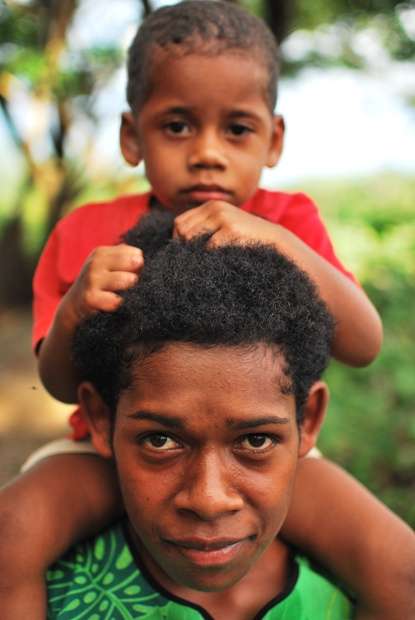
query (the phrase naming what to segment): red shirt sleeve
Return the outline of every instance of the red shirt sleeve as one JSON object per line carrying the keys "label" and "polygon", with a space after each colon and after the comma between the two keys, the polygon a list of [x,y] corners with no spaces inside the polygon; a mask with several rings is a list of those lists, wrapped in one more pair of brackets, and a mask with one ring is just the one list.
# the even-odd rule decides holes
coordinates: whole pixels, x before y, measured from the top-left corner
{"label": "red shirt sleeve", "polygon": [[63,285],[59,277],[58,266],[60,244],[59,241],[59,228],[56,227],[49,238],[41,256],[35,272],[33,283],[33,312],[32,347],[36,351],[40,342],[45,336],[53,320],[55,312],[60,300],[64,293]]}
{"label": "red shirt sleeve", "polygon": [[289,209],[286,209],[281,219],[280,224],[295,234],[309,246],[346,276],[356,283],[356,279],[352,273],[346,269],[336,255],[328,232],[320,216],[319,210],[310,198],[303,194],[294,194],[295,199]]}
{"label": "red shirt sleeve", "polygon": [[56,309],[60,301],[77,277],[88,255],[98,246],[111,245],[119,242],[121,234],[128,230],[148,209],[148,194],[121,197],[104,203],[94,203],[78,208],[60,221],[51,234],[41,256],[35,272],[33,284],[33,318],[32,345],[35,351],[47,333],[53,320]]}
{"label": "red shirt sleeve", "polygon": [[357,283],[355,276],[345,268],[336,255],[328,232],[320,216],[319,210],[311,199],[303,193],[296,193],[272,192],[265,190],[259,190],[245,210],[247,210],[282,226],[297,236],[312,249],[355,283]]}

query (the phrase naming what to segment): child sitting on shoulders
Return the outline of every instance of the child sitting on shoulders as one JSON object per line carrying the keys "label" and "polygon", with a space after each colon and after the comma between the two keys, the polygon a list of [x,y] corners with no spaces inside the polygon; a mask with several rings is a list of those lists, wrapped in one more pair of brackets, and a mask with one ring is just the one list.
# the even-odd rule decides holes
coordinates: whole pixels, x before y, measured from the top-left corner
{"label": "child sitting on shoulders", "polygon": [[[360,286],[338,261],[325,228],[313,203],[305,195],[258,190],[262,168],[276,166],[283,146],[284,122],[275,112],[278,54],[274,39],[264,23],[231,3],[208,0],[191,0],[157,10],[144,21],[130,47],[128,69],[128,100],[131,110],[123,114],[120,133],[121,148],[126,161],[134,166],[143,161],[152,190],[145,195],[119,198],[111,202],[86,205],[62,220],[52,234],[41,257],[34,281],[34,347],[38,355],[41,380],[52,395],[65,402],[78,402],[79,377],[70,357],[73,337],[79,322],[98,311],[114,311],[123,303],[118,293],[137,283],[145,258],[139,249],[120,242],[122,234],[157,204],[175,214],[174,235],[187,240],[209,231],[211,246],[230,242],[271,244],[309,275],[336,321],[332,352],[337,359],[354,366],[367,365],[377,356],[382,342],[381,320]],[[7,620],[45,618],[44,571],[76,541],[95,533],[121,515],[123,509],[112,464],[99,457],[86,437],[87,426],[79,409],[74,419],[76,441],[66,441],[2,491],[0,499],[0,607]],[[415,553],[414,537],[405,525],[338,468],[323,459],[306,459],[300,465],[292,505],[282,532],[285,538],[335,573],[357,596],[357,618],[387,620],[409,618]]]}

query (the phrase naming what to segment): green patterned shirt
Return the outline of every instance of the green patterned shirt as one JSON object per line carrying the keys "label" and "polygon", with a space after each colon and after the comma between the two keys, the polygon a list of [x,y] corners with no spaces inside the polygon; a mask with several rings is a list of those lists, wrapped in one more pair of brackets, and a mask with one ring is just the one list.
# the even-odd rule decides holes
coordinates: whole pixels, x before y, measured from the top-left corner
{"label": "green patterned shirt", "polygon": [[[213,619],[202,608],[173,596],[157,585],[144,568],[135,559],[125,536],[122,525],[117,525],[93,539],[77,546],[52,567],[47,573],[48,599],[48,620],[192,620]],[[352,608],[348,600],[340,590],[318,573],[311,569],[307,561],[297,557],[295,564],[295,570],[290,584],[285,591],[267,604],[255,618],[266,620],[346,620],[352,618]]]}

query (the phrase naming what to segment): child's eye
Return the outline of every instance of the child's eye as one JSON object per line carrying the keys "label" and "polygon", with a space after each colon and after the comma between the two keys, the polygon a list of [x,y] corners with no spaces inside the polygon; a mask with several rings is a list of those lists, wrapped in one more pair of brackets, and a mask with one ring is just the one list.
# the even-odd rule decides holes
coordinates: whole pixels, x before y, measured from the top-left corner
{"label": "child's eye", "polygon": [[234,123],[229,126],[229,131],[232,135],[233,136],[238,137],[243,136],[249,133],[252,133],[252,128],[246,125],[239,123]]}
{"label": "child's eye", "polygon": [[139,443],[146,448],[155,451],[159,451],[159,452],[178,449],[182,447],[178,442],[168,435],[161,433],[151,433],[139,439]]}
{"label": "child's eye", "polygon": [[181,121],[177,120],[178,121],[171,121],[165,124],[164,127],[165,131],[171,135],[178,136],[187,136],[190,132],[190,126],[185,121]]}
{"label": "child's eye", "polygon": [[278,439],[276,436],[262,433],[254,433],[243,436],[239,439],[238,443],[238,447],[240,450],[254,452],[256,453],[268,451],[278,443]]}

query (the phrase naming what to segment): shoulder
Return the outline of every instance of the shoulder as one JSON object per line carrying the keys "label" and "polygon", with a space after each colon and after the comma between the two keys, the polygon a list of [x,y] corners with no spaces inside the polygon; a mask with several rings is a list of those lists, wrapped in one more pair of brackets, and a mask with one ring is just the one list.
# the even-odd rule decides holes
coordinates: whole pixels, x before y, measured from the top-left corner
{"label": "shoulder", "polygon": [[77,208],[60,220],[55,229],[60,235],[68,235],[73,234],[82,235],[86,234],[91,237],[104,238],[109,237],[108,243],[117,241],[119,236],[129,228],[134,225],[141,216],[147,211],[149,194],[141,194],[139,195],[131,195],[118,197],[112,200],[100,202],[88,203]]}
{"label": "shoulder", "polygon": [[275,223],[279,223],[286,218],[297,218],[310,215],[315,215],[318,211],[313,201],[305,193],[299,192],[291,192],[273,191],[259,188],[251,199],[243,208],[252,213]]}
{"label": "shoulder", "polygon": [[80,617],[97,620],[104,618],[131,620],[143,617],[149,618],[155,607],[160,608],[167,603],[152,587],[141,573],[136,564],[125,537],[122,525],[118,524],[99,535],[75,547],[47,571],[48,620],[75,620]]}
{"label": "shoulder", "polygon": [[[132,560],[119,527],[114,527],[100,535],[76,546],[48,570],[46,578],[47,585],[49,618],[76,618],[70,612],[79,613],[93,607],[95,602],[99,600],[103,589],[110,592],[113,585],[130,576],[133,565]],[[105,611],[100,602],[98,607],[101,612]]]}
{"label": "shoulder", "polygon": [[[296,561],[298,568],[298,576],[295,584],[288,596],[275,608],[280,612],[283,607],[287,620],[291,618],[298,620],[347,620],[353,618],[353,606],[345,594],[338,586],[312,567],[306,559],[297,556]],[[267,619],[274,620],[271,612]]]}

